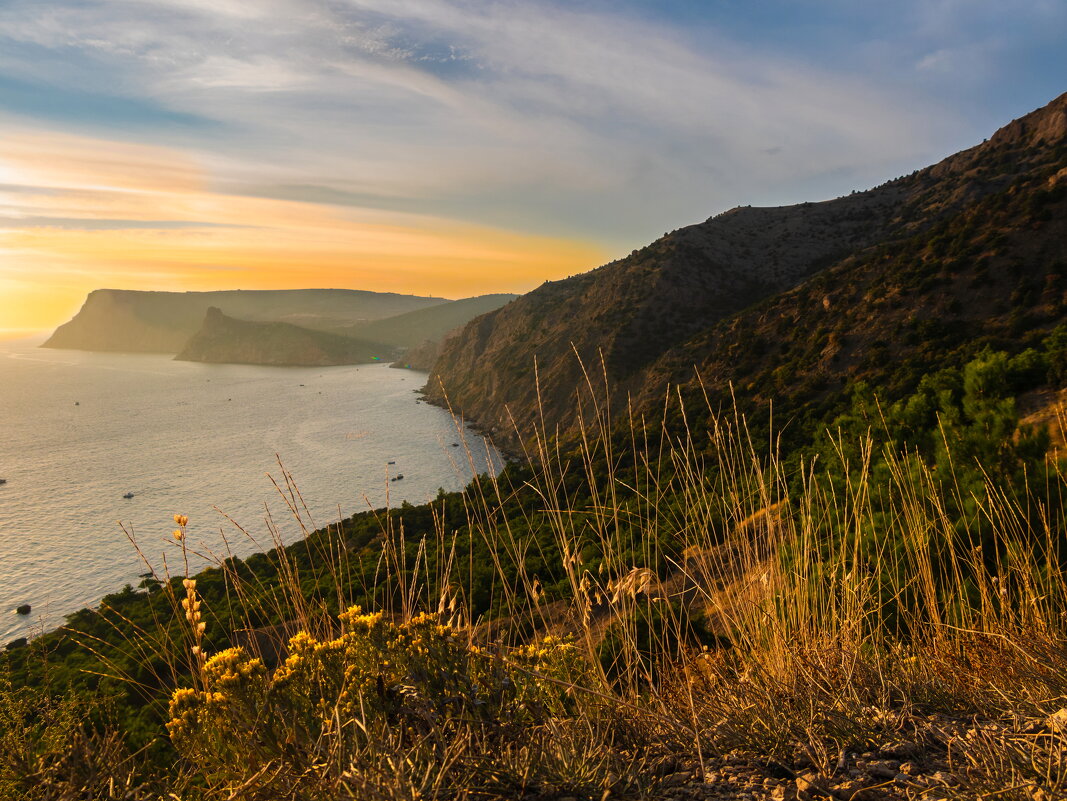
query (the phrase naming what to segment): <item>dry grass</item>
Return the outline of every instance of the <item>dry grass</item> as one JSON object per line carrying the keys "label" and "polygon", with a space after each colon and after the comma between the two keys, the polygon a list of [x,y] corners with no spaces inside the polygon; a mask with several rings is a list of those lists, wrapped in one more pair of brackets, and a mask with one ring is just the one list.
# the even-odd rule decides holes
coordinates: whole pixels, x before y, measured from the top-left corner
{"label": "dry grass", "polygon": [[[393,584],[387,618],[401,625],[426,611],[450,626],[473,660],[490,660],[506,682],[529,681],[565,700],[564,706],[522,707],[524,716],[474,714],[498,689],[473,686],[467,707],[422,696],[417,717],[406,706],[381,717],[354,715],[312,732],[295,729],[268,760],[248,760],[247,775],[212,774],[191,758],[171,778],[181,798],[350,798],[382,799],[663,797],[681,782],[708,789],[740,760],[752,797],[770,797],[774,786],[814,797],[837,788],[839,798],[867,786],[867,798],[1067,798],[1067,588],[1059,549],[1063,509],[1023,509],[993,485],[976,504],[998,559],[976,550],[972,532],[948,513],[960,491],[954,481],[903,458],[891,462],[890,479],[874,485],[870,444],[843,473],[815,463],[789,473],[773,444],[752,443],[742,418],[713,418],[706,429],[673,436],[657,425],[631,420],[631,442],[618,454],[608,434],[609,411],[590,406],[577,449],[566,453],[543,427],[528,437],[529,486],[540,502],[521,519],[500,512],[515,491],[494,479],[466,495],[466,525],[497,559],[494,591],[507,613],[498,621],[471,619],[466,602],[474,590],[455,579],[455,533],[440,519],[435,542],[411,552],[399,523],[383,517],[379,581]],[[300,630],[324,642],[339,635],[338,621],[303,596],[297,566],[283,557],[280,582],[271,597],[289,624],[242,640],[250,655],[273,667],[285,655],[288,636]],[[522,649],[549,632],[566,636],[584,669],[560,678],[522,661]],[[196,588],[181,597],[166,583],[176,616],[186,616],[185,642],[164,655],[192,671],[196,689],[207,685],[197,616],[188,614]],[[539,578],[524,567],[549,531],[568,585],[564,600],[546,598]],[[319,559],[335,574],[340,608],[352,581],[341,543],[324,538]],[[307,533],[308,516],[290,475],[278,486],[297,524]],[[230,573],[230,592],[237,598],[263,594]],[[878,778],[885,765],[910,772]],[[393,691],[378,680],[379,698]]]}

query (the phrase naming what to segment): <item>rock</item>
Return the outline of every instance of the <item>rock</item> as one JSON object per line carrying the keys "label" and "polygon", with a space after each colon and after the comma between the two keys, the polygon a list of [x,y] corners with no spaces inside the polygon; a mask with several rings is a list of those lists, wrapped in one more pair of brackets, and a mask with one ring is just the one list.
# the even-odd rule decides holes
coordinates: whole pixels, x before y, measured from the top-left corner
{"label": "rock", "polygon": [[899,772],[900,763],[894,760],[883,760],[869,763],[867,766],[868,773],[873,777],[885,780],[894,779]]}
{"label": "rock", "polygon": [[661,786],[666,787],[676,787],[681,786],[689,782],[692,778],[692,772],[681,771],[669,775],[664,778],[661,783]]}
{"label": "rock", "polygon": [[873,798],[873,793],[866,793],[866,786],[863,782],[855,780],[850,780],[840,784],[833,788],[832,792],[835,799],[840,799],[840,801],[866,801],[866,799]]}
{"label": "rock", "polygon": [[895,741],[883,745],[879,750],[879,756],[883,759],[893,759],[901,761],[906,761],[913,760],[922,755],[924,749],[917,743],[909,741]]}
{"label": "rock", "polygon": [[795,783],[798,795],[802,799],[811,799],[824,798],[830,795],[828,790],[815,773],[810,771],[796,776]]}
{"label": "rock", "polygon": [[17,614],[22,615],[29,615],[32,609],[31,605],[27,603],[19,606],[16,609]]}

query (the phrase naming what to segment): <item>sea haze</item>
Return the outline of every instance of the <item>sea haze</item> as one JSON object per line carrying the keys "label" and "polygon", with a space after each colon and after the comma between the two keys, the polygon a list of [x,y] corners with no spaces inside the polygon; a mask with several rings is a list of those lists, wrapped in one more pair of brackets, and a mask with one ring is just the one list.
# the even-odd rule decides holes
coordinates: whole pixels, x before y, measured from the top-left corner
{"label": "sea haze", "polygon": [[[133,355],[38,349],[41,339],[0,342],[0,477],[8,481],[0,487],[0,643],[63,624],[64,616],[130,584],[137,586],[145,569],[119,523],[133,533],[149,561],[162,570],[164,554],[172,572],[180,571],[180,551],[171,537],[175,512],[189,516],[190,543],[199,550],[225,556],[227,545],[240,557],[272,547],[265,520],[268,507],[286,543],[302,536],[267,473],[282,483],[276,453],[293,476],[318,527],[367,508],[429,501],[441,487],[453,491],[468,483],[473,471],[482,472],[502,466],[501,456],[470,431],[460,431],[449,412],[417,401],[426,374],[377,365],[319,368],[282,368],[178,362],[165,355]],[[212,507],[232,517],[258,541],[253,543]],[[33,605],[29,617],[16,615],[15,608],[24,602]]]}

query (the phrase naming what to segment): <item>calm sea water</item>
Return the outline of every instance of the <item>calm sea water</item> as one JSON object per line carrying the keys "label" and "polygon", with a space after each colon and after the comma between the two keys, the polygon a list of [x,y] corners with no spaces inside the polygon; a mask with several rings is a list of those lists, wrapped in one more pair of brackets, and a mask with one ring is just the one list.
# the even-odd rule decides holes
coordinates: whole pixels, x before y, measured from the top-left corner
{"label": "calm sea water", "polygon": [[[61,625],[66,615],[132,583],[135,587],[145,569],[121,527],[131,532],[154,565],[178,567],[180,554],[170,535],[175,512],[188,515],[191,544],[225,555],[224,533],[237,556],[268,549],[272,543],[264,520],[268,509],[289,543],[302,535],[266,474],[281,480],[276,453],[293,476],[317,526],[368,508],[431,500],[439,488],[460,489],[473,472],[464,442],[469,445],[477,472],[500,468],[502,459],[474,434],[458,431],[449,413],[415,400],[426,375],[377,365],[323,368],[277,368],[178,362],[161,355],[122,355],[39,349],[39,339],[0,342],[0,477],[8,480],[0,488],[0,643]],[[258,546],[236,530],[214,507],[232,517],[257,539]],[[13,611],[24,602],[33,605],[28,618]],[[404,480],[388,481],[399,472]]]}

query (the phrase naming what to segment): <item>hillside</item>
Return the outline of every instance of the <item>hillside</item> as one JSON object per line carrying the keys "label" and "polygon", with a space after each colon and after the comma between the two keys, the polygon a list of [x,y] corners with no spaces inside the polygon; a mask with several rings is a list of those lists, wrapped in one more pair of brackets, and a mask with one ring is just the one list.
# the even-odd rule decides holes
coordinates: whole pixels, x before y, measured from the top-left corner
{"label": "hillside", "polygon": [[1064,250],[1064,180],[1067,164],[1067,94],[1007,126],[984,143],[880,187],[830,201],[775,208],[739,208],[669,234],[628,257],[579,276],[545,285],[503,308],[475,320],[445,344],[426,389],[429,398],[441,403],[446,393],[453,408],[507,440],[512,419],[534,419],[539,410],[549,426],[572,426],[575,390],[586,382],[578,354],[597,388],[605,374],[612,406],[621,411],[632,397],[644,408],[655,408],[667,383],[692,380],[694,366],[718,387],[744,380],[754,389],[826,396],[848,376],[873,375],[890,360],[931,362],[946,344],[981,338],[1004,339],[1031,323],[1040,326],[1060,317]]}
{"label": "hillside", "polygon": [[439,304],[390,317],[340,328],[336,332],[381,342],[387,342],[402,348],[412,348],[428,341],[433,342],[441,340],[446,334],[476,317],[499,308],[517,298],[515,294],[488,294]]}
{"label": "hillside", "polygon": [[72,320],[60,326],[45,343],[44,347],[108,351],[178,353],[200,326],[209,307],[219,308],[224,314],[244,320],[285,322],[313,329],[328,330],[396,315],[445,303],[446,299],[344,289],[244,290],[205,292],[156,292],[103,289],[90,293],[81,309]]}
{"label": "hillside", "polygon": [[224,314],[219,308],[208,308],[202,327],[188,341],[175,359],[186,361],[251,364],[278,366],[325,366],[362,363],[392,358],[396,353],[389,345],[310,329],[283,322],[259,322],[238,320]]}

